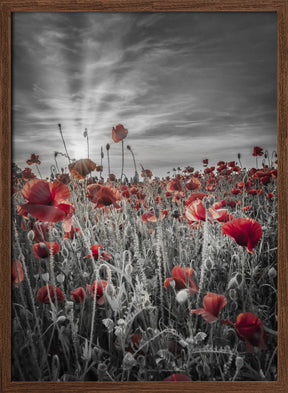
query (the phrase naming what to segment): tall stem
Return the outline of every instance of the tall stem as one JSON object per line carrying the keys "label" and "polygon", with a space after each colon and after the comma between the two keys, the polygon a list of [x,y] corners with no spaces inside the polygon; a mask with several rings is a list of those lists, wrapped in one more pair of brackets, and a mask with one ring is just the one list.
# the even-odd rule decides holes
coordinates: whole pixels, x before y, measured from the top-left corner
{"label": "tall stem", "polygon": [[121,143],[122,141],[122,164],[121,175],[120,180],[122,181],[124,166],[124,140],[122,139]]}
{"label": "tall stem", "polygon": [[66,144],[63,136],[61,124],[58,124],[59,129],[62,140],[66,153],[67,157],[69,161],[70,164],[71,162],[71,160],[67,150]]}

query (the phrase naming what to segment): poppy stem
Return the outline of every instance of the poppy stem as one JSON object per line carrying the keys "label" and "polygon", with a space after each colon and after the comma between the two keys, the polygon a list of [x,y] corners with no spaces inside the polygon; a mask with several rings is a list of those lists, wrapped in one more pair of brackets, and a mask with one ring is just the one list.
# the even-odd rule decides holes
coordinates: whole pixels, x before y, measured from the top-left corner
{"label": "poppy stem", "polygon": [[109,151],[110,149],[110,144],[107,144],[106,147],[107,152],[108,168],[108,176],[109,176],[111,172],[110,163]]}
{"label": "poppy stem", "polygon": [[88,130],[89,129],[85,128],[87,143],[87,156],[89,160],[89,139]]}
{"label": "poppy stem", "polygon": [[41,179],[42,179],[42,177],[41,173],[37,164],[35,164],[36,168]]}
{"label": "poppy stem", "polygon": [[71,162],[71,160],[67,150],[66,144],[63,136],[62,128],[61,124],[58,124],[59,129],[62,140],[64,147],[64,148],[66,152],[67,157],[69,161],[70,164]]}
{"label": "poppy stem", "polygon": [[124,169],[124,140],[122,139],[121,143],[122,141],[122,165],[121,174],[120,181],[122,182],[123,173]]}

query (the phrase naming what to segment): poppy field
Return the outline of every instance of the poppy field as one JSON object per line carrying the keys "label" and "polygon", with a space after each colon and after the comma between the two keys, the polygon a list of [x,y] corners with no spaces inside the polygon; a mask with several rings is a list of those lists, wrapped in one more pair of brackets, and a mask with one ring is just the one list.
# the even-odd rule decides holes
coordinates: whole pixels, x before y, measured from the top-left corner
{"label": "poppy field", "polygon": [[[277,381],[277,154],[251,145],[251,153],[255,158],[255,168],[243,168],[240,154],[235,153],[235,161],[211,163],[204,155],[197,171],[190,166],[174,169],[165,177],[158,177],[156,172],[137,163],[131,146],[127,145],[128,131],[121,123],[112,129],[111,143],[101,150],[101,163],[89,156],[88,130],[84,133],[89,158],[74,160],[69,156],[60,124],[58,124],[65,152],[54,154],[55,164],[49,177],[41,177],[41,157],[32,152],[25,169],[12,164],[12,381]],[[115,149],[122,149],[122,160],[113,174],[111,170],[109,157]],[[132,154],[135,174],[130,180],[125,174],[125,157]],[[57,166],[57,154],[67,158],[67,171]]]}

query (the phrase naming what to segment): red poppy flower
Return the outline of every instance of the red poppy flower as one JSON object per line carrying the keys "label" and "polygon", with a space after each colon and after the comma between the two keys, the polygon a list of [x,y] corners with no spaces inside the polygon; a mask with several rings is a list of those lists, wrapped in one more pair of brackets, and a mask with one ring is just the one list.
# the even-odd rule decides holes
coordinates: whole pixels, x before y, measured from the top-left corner
{"label": "red poppy flower", "polygon": [[235,161],[231,161],[227,163],[228,168],[229,167],[233,167],[231,168],[235,167]]}
{"label": "red poppy flower", "polygon": [[208,165],[209,160],[207,159],[203,159],[203,164],[204,166]]}
{"label": "red poppy flower", "polygon": [[264,176],[260,178],[261,183],[264,185],[266,185],[270,183],[271,181],[270,176]]}
{"label": "red poppy flower", "polygon": [[77,303],[83,303],[85,300],[86,296],[87,296],[85,291],[83,287],[79,287],[71,291],[70,290],[71,300]]}
{"label": "red poppy flower", "polygon": [[185,206],[189,206],[192,202],[196,200],[196,199],[203,200],[203,198],[207,196],[207,194],[205,193],[191,193],[188,198],[187,198],[185,202]]}
{"label": "red poppy flower", "polygon": [[[206,219],[206,210],[201,200],[197,199],[185,208],[185,214],[186,218],[190,221],[205,221]],[[213,207],[209,207],[208,210],[208,219],[211,223],[212,222],[217,219],[220,223],[221,222],[225,221],[231,218],[228,213],[229,212],[225,209],[216,209]]]}
{"label": "red poppy flower", "polygon": [[192,178],[187,182],[186,181],[185,187],[189,190],[193,190],[195,191],[200,189],[201,187],[201,182],[198,178],[194,177],[190,177]]}
{"label": "red poppy flower", "polygon": [[41,242],[33,245],[33,252],[34,256],[40,259],[46,258],[50,256],[51,251],[52,251],[52,255],[56,255],[60,250],[60,246],[58,242]]}
{"label": "red poppy flower", "polygon": [[253,156],[262,156],[263,154],[263,149],[257,146],[256,145],[253,149]]}
{"label": "red poppy flower", "polygon": [[37,177],[35,175],[32,171],[31,168],[25,168],[21,173],[21,174],[24,179],[25,180],[29,180]]}
{"label": "red poppy flower", "polygon": [[68,185],[70,181],[70,177],[69,174],[66,174],[62,173],[64,174],[60,174],[57,176],[57,180],[58,180],[67,185],[67,183]]}
{"label": "red poppy flower", "polygon": [[31,154],[31,155],[30,159],[25,162],[29,165],[35,164],[39,165],[42,163],[39,160],[39,155],[37,155],[35,153]]}
{"label": "red poppy flower", "polygon": [[172,278],[169,278],[165,279],[164,283],[164,287],[167,288],[170,286],[170,282],[173,280],[175,281],[175,285],[176,289],[180,289],[189,288],[190,295],[195,293],[198,292],[198,288],[196,284],[191,278],[191,277],[193,273],[193,269],[191,268],[185,267],[187,268],[182,268],[178,265],[176,265],[172,270]]}
{"label": "red poppy flower", "polygon": [[168,212],[168,210],[161,210],[158,215],[158,217],[157,218],[154,211],[149,211],[145,212],[142,216],[142,221],[145,222],[155,222],[159,221],[163,219],[167,216]]}
{"label": "red poppy flower", "polygon": [[168,182],[166,188],[168,192],[177,193],[183,193],[185,190],[178,177],[175,178]]}
{"label": "red poppy flower", "polygon": [[253,195],[257,195],[258,194],[258,190],[256,189],[250,189],[249,191],[248,189],[248,194]]}
{"label": "red poppy flower", "polygon": [[148,169],[143,169],[145,170],[142,170],[141,176],[144,177],[152,178],[151,177],[153,176],[152,171]]}
{"label": "red poppy flower", "polygon": [[[12,282],[13,286],[17,288],[20,281],[21,282],[22,282],[24,278],[23,268],[22,267],[22,263],[18,260],[14,261],[12,261]],[[18,275],[17,273],[18,270]]]}
{"label": "red poppy flower", "polygon": [[84,179],[86,176],[88,174],[96,169],[96,165],[92,160],[88,159],[81,159],[71,163],[68,167],[70,172],[73,177],[77,179]]}
{"label": "red poppy flower", "polygon": [[224,161],[220,161],[216,164],[219,166],[221,166],[225,165],[225,162]]}
{"label": "red poppy flower", "polygon": [[95,170],[98,172],[102,172],[103,170],[103,165],[99,165],[97,166],[96,166]]}
{"label": "red poppy flower", "polygon": [[227,303],[227,298],[223,295],[217,295],[219,294],[209,292],[204,298],[203,301],[204,308],[195,309],[191,310],[191,313],[197,314],[202,316],[206,321],[210,323],[218,320],[218,317],[220,312]]}
{"label": "red poppy flower", "polygon": [[175,373],[170,376],[164,379],[163,381],[169,381],[173,382],[174,380],[174,382],[181,381],[192,381],[187,375],[180,373]]}
{"label": "red poppy flower", "polygon": [[73,239],[76,234],[81,232],[80,229],[80,228],[72,226],[71,227],[70,231],[64,233],[66,234],[63,235],[63,240],[64,238]]}
{"label": "red poppy flower", "polygon": [[231,193],[234,195],[240,194],[241,192],[241,190],[236,188],[232,188],[234,189],[231,189]]}
{"label": "red poppy flower", "polygon": [[44,180],[34,179],[25,184],[22,190],[22,195],[28,201],[25,204],[19,205],[18,214],[22,215],[29,214],[41,221],[53,222],[57,222],[62,220],[71,218],[74,211],[74,208],[71,203],[67,200],[70,196],[70,191],[66,185],[57,180],[50,182]]}
{"label": "red poppy flower", "polygon": [[121,195],[119,191],[115,188],[111,186],[106,186],[98,184],[92,184],[87,187],[87,196],[90,201],[96,204],[95,208],[98,208],[111,205],[112,203],[115,208],[120,208],[120,206],[117,202],[121,199]]}
{"label": "red poppy flower", "polygon": [[97,304],[99,305],[103,305],[105,301],[104,294],[104,290],[108,284],[109,283],[105,280],[98,280],[93,282],[92,286],[87,284],[86,287],[87,287],[87,291],[91,294],[92,300],[94,297],[95,292],[96,292]]}
{"label": "red poppy flower", "polygon": [[118,124],[115,128],[113,126],[112,131],[112,138],[115,143],[117,143],[121,141],[127,137],[128,131],[128,130],[124,128],[122,124]]}
{"label": "red poppy flower", "polygon": [[252,254],[255,247],[262,236],[262,230],[261,226],[257,221],[250,218],[238,218],[226,223],[222,227],[222,232],[227,235],[234,239],[236,243],[242,246],[246,246],[248,252]]}
{"label": "red poppy flower", "polygon": [[229,324],[233,325],[238,335],[245,341],[246,345],[246,351],[251,353],[255,352],[253,347],[258,347],[263,349],[267,349],[267,337],[266,333],[263,328],[263,324],[261,320],[253,313],[248,312],[246,313],[242,313],[237,316],[236,323],[234,324],[230,321],[225,320],[221,323],[225,324]]}
{"label": "red poppy flower", "polygon": [[[104,246],[100,245],[93,245],[91,246],[92,256],[96,259],[100,258],[99,257],[99,249]],[[89,254],[85,256],[84,259],[89,258],[91,258],[91,254]]]}
{"label": "red poppy flower", "polygon": [[271,200],[274,198],[274,194],[272,193],[267,193],[267,197],[270,201]]}
{"label": "red poppy flower", "polygon": [[[49,294],[48,296],[48,290],[46,285],[39,289],[36,296],[37,300],[41,303],[45,303],[45,304],[49,303],[49,297],[50,294],[51,301],[54,302],[55,300],[54,291],[54,287],[51,285],[48,286],[49,290]],[[64,301],[64,295],[62,291],[59,288],[55,287],[57,300],[60,302]]]}

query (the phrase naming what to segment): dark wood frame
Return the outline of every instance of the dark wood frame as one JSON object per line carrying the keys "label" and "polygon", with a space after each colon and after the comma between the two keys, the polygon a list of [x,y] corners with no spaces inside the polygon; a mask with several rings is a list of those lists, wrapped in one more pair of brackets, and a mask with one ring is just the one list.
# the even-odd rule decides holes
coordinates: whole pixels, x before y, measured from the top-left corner
{"label": "dark wood frame", "polygon": [[[1,14],[1,90],[0,179],[0,245],[1,249],[0,300],[0,350],[1,392],[44,392],[48,391],[61,392],[148,392],[230,392],[288,392],[288,321],[286,304],[288,297],[288,265],[287,261],[288,249],[288,178],[287,174],[288,162],[288,134],[287,130],[288,120],[288,13],[288,0],[152,0],[39,0],[35,1],[25,0],[0,0]],[[11,13],[16,12],[34,12],[62,11],[87,11],[142,12],[147,11],[164,12],[206,11],[210,12],[221,11],[277,12],[278,20],[278,131],[278,166],[279,170],[278,197],[278,270],[278,318],[279,322],[278,331],[278,382],[179,382],[175,383],[167,382],[55,382],[11,382],[11,256],[11,233],[10,229],[11,219],[10,192],[11,132]]]}

